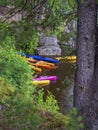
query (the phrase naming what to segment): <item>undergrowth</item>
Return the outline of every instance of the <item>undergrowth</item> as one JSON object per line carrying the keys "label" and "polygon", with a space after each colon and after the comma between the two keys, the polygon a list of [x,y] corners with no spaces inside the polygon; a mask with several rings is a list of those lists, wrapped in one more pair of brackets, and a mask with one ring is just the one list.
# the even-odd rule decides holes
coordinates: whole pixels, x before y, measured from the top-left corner
{"label": "undergrowth", "polygon": [[59,112],[59,107],[57,101],[53,95],[52,93],[48,92],[48,94],[45,101],[43,98],[44,94],[44,93],[43,89],[36,89],[36,86],[33,85],[31,81],[32,81],[32,77],[33,73],[30,66],[27,64],[27,60],[19,55],[17,53],[14,47],[11,48],[11,43],[13,40],[9,37],[6,38],[4,43],[9,43],[9,45],[7,46],[0,46],[0,106],[1,104],[2,108],[0,111],[0,129],[3,130],[3,129],[10,130],[50,130],[48,129],[55,130],[56,128],[61,129],[62,127],[66,130],[78,130],[83,127],[82,122],[81,124],[82,118],[77,116],[77,112],[75,110],[69,114],[68,115],[64,115]]}

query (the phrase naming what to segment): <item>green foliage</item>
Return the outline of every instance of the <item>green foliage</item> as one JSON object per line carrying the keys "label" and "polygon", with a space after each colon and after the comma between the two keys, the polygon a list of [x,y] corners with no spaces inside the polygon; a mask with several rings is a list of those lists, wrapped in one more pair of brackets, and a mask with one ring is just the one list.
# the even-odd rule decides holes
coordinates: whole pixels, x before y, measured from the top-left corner
{"label": "green foliage", "polygon": [[0,103],[5,104],[5,100],[9,98],[10,98],[10,96],[14,94],[15,90],[15,87],[13,86],[9,83],[8,83],[7,79],[1,78],[0,76],[0,100],[1,98]]}
{"label": "green foliage", "polygon": [[59,129],[57,130],[64,128],[62,129],[66,128],[66,126],[69,122],[70,117],[66,116],[61,113],[57,112],[59,113],[55,112],[51,112],[51,114],[50,112],[51,116],[50,120],[47,121],[47,128],[50,129],[54,129],[52,130]]}
{"label": "green foliage", "polygon": [[76,4],[76,0],[68,0],[68,2],[69,6],[73,8],[73,6],[74,8]]}
{"label": "green foliage", "polygon": [[[12,5],[18,9],[21,10],[21,8],[26,10],[27,13],[20,23],[18,21],[18,25],[17,23],[13,23],[12,25],[11,31],[8,25],[7,26],[7,27],[2,25],[1,27],[4,29],[0,29],[3,32],[0,38],[1,39],[3,35],[3,39],[5,35],[7,36],[11,36],[14,41],[15,46],[19,52],[19,50],[21,50],[26,53],[34,53],[34,49],[35,50],[38,43],[38,32],[37,28],[40,27],[41,29],[40,33],[44,32],[45,33],[49,31],[51,34],[56,35],[59,40],[64,41],[64,40],[69,41],[68,36],[66,32],[60,30],[60,29],[62,26],[63,28],[62,23],[66,22],[71,23],[76,17],[76,13],[74,13],[76,10],[77,9],[72,7],[76,5],[74,4],[77,2],[70,0],[62,0],[62,2],[58,1],[50,0],[48,0],[44,5],[42,0],[38,1],[28,1],[18,0],[14,1],[8,1],[8,5]],[[39,22],[37,17],[40,16],[38,17],[42,16],[41,11],[44,7],[45,9],[43,13],[44,18],[39,21],[41,22]],[[12,9],[8,12],[13,12],[16,10]],[[32,10],[37,8],[37,14],[35,10]],[[71,35],[72,31],[71,33],[69,34],[71,38]],[[8,34],[6,35],[6,31]],[[5,24],[4,22],[3,24]],[[72,30],[72,28],[70,29]],[[12,43],[13,45],[13,42]]]}
{"label": "green foliage", "polygon": [[50,116],[49,114],[48,117],[45,118],[47,119],[46,122],[47,120],[46,127],[48,129],[54,129],[52,130],[56,129],[60,130],[58,129],[73,130],[81,130],[79,129],[84,128],[82,121],[82,117],[77,115],[77,110],[74,108],[69,112],[68,111],[67,115],[64,115],[58,112],[50,112]]}
{"label": "green foliage", "polygon": [[69,86],[71,84],[71,80],[66,76],[64,80],[62,82],[64,85]]}
{"label": "green foliage", "polygon": [[14,4],[16,8],[22,7],[25,3],[25,1],[23,0],[17,0],[11,3]]}
{"label": "green foliage", "polygon": [[21,21],[20,23],[13,23],[13,26],[6,22],[0,22],[0,35],[1,33],[0,40],[0,45],[3,47],[9,46],[14,47],[14,45],[19,52],[20,50],[26,53],[31,53],[33,54],[35,50],[38,43],[38,35],[36,30],[34,29],[32,24],[28,22],[29,23],[25,23]]}
{"label": "green foliage", "polygon": [[6,104],[4,109],[1,111],[1,115],[2,119],[4,116],[4,121],[3,119],[0,123],[1,128],[12,128],[10,129],[16,128],[20,130],[28,129],[29,130],[33,129],[36,130],[39,125],[43,122],[43,119],[42,119],[37,111],[36,106],[35,106],[33,101],[32,98],[33,100],[31,93],[32,92],[33,92],[33,88],[31,92],[31,90],[32,89],[28,88],[30,86],[28,86],[24,88],[23,89],[22,87],[20,92],[16,93],[16,95],[10,97],[10,100],[8,97],[5,101]]}
{"label": "green foliage", "polygon": [[[37,7],[39,7],[37,11],[40,15],[40,7],[42,0],[35,1],[31,2],[29,1],[28,0],[26,4],[24,0],[18,0],[14,1],[9,1],[9,5],[13,5],[18,9],[22,8],[23,6],[26,12],[27,10],[27,14],[24,19],[23,18],[21,22],[16,23],[12,23],[11,26],[6,22],[0,22],[0,72],[0,101],[3,105],[3,109],[4,110],[0,111],[0,115],[2,119],[0,122],[0,128],[3,129],[7,128],[11,129],[15,128],[21,130],[37,130],[40,125],[43,121],[43,120],[40,115],[39,110],[44,110],[45,112],[48,111],[52,117],[50,121],[51,121],[50,126],[55,128],[60,126],[64,126],[64,128],[67,123],[67,130],[77,130],[83,126],[80,122],[81,122],[81,117],[77,118],[77,113],[74,111],[70,114],[66,116],[63,115],[58,113],[59,108],[57,102],[54,97],[49,91],[49,94],[44,101],[43,98],[44,94],[43,90],[38,90],[36,91],[35,87],[30,83],[32,78],[32,74],[30,66],[28,65],[27,64],[25,59],[18,56],[14,49],[9,48],[15,46],[18,51],[21,50],[24,52],[29,53],[34,53],[34,49],[36,48],[38,41],[38,34],[37,27],[39,26],[43,28],[45,30],[40,30],[46,33],[46,31],[50,31],[51,33],[56,35],[59,39],[63,41],[65,36],[65,34],[62,23],[67,21],[67,23],[72,21],[77,16],[72,12],[76,11],[76,8],[72,8],[76,5],[74,5],[74,1],[69,1],[69,5],[67,0],[62,0],[62,2],[58,1],[50,0],[48,0],[44,7],[45,7],[44,18],[41,22],[38,22],[37,19],[36,11],[32,10],[32,8]],[[2,0],[1,2],[0,0],[0,5],[5,5],[4,0]],[[66,39],[70,39],[70,38],[66,33]],[[11,10],[11,12],[13,11],[15,10]],[[72,29],[71,27],[70,30]],[[45,114],[43,117],[44,118]]]}
{"label": "green foliage", "polygon": [[[1,69],[0,78],[0,96],[1,98],[0,103],[3,103],[3,108],[1,112],[0,110],[0,115],[3,120],[0,121],[0,128],[3,129],[7,128],[10,129],[17,128],[15,129],[23,130],[27,129],[28,130],[32,130],[30,129],[36,130],[44,122],[45,124],[45,120],[47,121],[49,117],[49,120],[46,126],[48,128],[64,127],[67,125],[68,130],[78,130],[84,126],[81,122],[81,117],[77,117],[77,112],[74,108],[73,110],[70,114],[65,116],[60,113],[58,113],[59,108],[57,102],[52,94],[49,92],[45,100],[43,99],[44,95],[44,91],[42,89],[40,90],[36,90],[36,89],[31,83],[32,76],[31,69],[27,63],[25,59],[18,55],[17,54],[13,49],[7,47],[7,48],[3,49],[5,48],[0,49],[0,71]],[[48,114],[48,116],[47,117],[44,115]],[[43,115],[43,118],[41,118],[41,115]]]}
{"label": "green foliage", "polygon": [[[3,120],[1,121],[0,122],[0,128],[2,129],[6,128],[11,129],[15,128],[21,130],[27,129],[29,130],[34,129],[36,130],[39,125],[43,122],[43,119],[42,119],[37,111],[37,106],[35,106],[35,102],[33,100],[35,97],[36,96],[31,94],[35,92],[35,87],[31,84],[32,74],[30,66],[27,63],[25,59],[18,55],[17,54],[13,49],[7,47],[7,48],[3,49],[5,48],[0,49],[0,68],[1,72],[0,73],[0,104],[2,104],[3,108],[1,112],[0,110],[0,116],[1,116]],[[37,119],[37,123],[36,121]]]}
{"label": "green foliage", "polygon": [[75,54],[76,49],[73,48],[73,49],[69,46],[71,45],[61,45],[61,48],[63,52],[63,56],[65,53],[65,57],[66,56],[70,55],[68,56],[72,55],[76,55]]}
{"label": "green foliage", "polygon": [[[34,86],[31,83],[32,75],[30,66],[27,63],[25,59],[26,58],[23,58],[16,53],[15,50],[7,47],[7,48],[3,49],[5,48],[0,49],[0,71],[1,69],[0,78],[0,96],[1,98],[0,103],[3,104],[3,108],[4,108],[1,112],[0,110],[0,114],[3,120],[1,121],[0,122],[0,129],[9,128],[11,129],[16,128],[20,130],[25,129],[31,130],[32,129],[36,130],[39,125],[43,122],[43,120],[40,116],[40,115],[39,111],[38,113],[39,107],[46,111],[52,111],[57,111],[58,109],[57,101],[54,99],[53,95],[49,93],[49,97],[48,95],[46,101],[43,100],[44,93],[43,90],[36,90]],[[37,95],[35,94],[38,93]]]}
{"label": "green foliage", "polygon": [[81,0],[79,1],[83,4],[85,1],[86,0]]}
{"label": "green foliage", "polygon": [[7,0],[0,0],[0,6],[6,6],[7,4]]}
{"label": "green foliage", "polygon": [[59,107],[57,101],[51,92],[48,92],[47,96],[44,102],[43,96],[44,98],[44,93],[43,89],[42,89],[38,91],[36,99],[36,103],[41,106],[39,107],[41,108],[42,107],[43,108],[47,111],[51,112],[55,112],[59,110]]}
{"label": "green foliage", "polygon": [[0,71],[0,76],[6,78],[12,82],[12,84],[18,87],[24,86],[28,84],[29,81],[30,83],[31,77],[32,79],[31,74],[32,74],[30,66],[28,65],[27,64],[26,60],[23,58],[22,58],[16,54],[14,50],[9,48],[3,49],[4,48],[0,49],[0,67],[1,73]]}
{"label": "green foliage", "polygon": [[79,129],[84,128],[84,126],[82,122],[82,117],[80,116],[78,116],[77,111],[74,107],[69,114],[68,116],[70,117],[69,120],[69,121],[66,127],[67,130],[81,130]]}
{"label": "green foliage", "polygon": [[9,26],[8,22],[0,22],[0,46],[7,46],[8,45],[12,47],[12,46],[14,42],[14,40],[13,36],[10,25]]}
{"label": "green foliage", "polygon": [[50,111],[55,112],[59,110],[59,107],[57,101],[51,92],[48,92],[48,94],[46,98],[45,105],[46,110]]}
{"label": "green foliage", "polygon": [[5,48],[9,47],[8,48],[10,47],[14,49],[15,48],[14,43],[14,37],[13,36],[9,37],[11,36],[6,36],[4,40],[2,42],[1,47],[5,47],[3,48],[7,47]]}
{"label": "green foliage", "polygon": [[20,50],[26,53],[30,53],[34,54],[34,52],[36,48],[36,47],[38,44],[38,36],[37,32],[34,28],[34,27],[29,21],[26,23],[23,22],[23,21],[14,26],[17,26],[17,29],[14,30],[15,38],[15,48],[16,46],[17,50]]}

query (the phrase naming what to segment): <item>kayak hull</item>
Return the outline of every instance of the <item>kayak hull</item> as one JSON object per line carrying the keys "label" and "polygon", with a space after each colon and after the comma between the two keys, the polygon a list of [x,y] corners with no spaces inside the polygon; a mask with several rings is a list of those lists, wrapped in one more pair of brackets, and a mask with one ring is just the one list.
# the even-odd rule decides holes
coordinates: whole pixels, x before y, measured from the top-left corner
{"label": "kayak hull", "polygon": [[40,81],[45,80],[56,81],[57,80],[57,76],[42,76],[35,78],[32,80]]}
{"label": "kayak hull", "polygon": [[48,62],[55,63],[55,64],[59,63],[59,60],[51,58],[43,57],[34,55],[26,54],[27,59],[28,58],[32,58],[36,60]]}
{"label": "kayak hull", "polygon": [[38,61],[39,64],[49,65],[51,68],[55,68],[55,64],[53,63],[51,63],[43,61]]}
{"label": "kayak hull", "polygon": [[40,81],[34,80],[31,82],[35,85],[39,85],[43,86],[48,85],[50,84],[50,80],[42,80]]}
{"label": "kayak hull", "polygon": [[76,60],[76,56],[66,56],[64,57],[58,57],[55,59],[61,60],[65,60],[63,59],[68,60]]}
{"label": "kayak hull", "polygon": [[34,63],[36,64],[31,64],[34,66],[46,69],[50,70],[51,69],[50,65],[43,64],[39,63]]}
{"label": "kayak hull", "polygon": [[41,73],[42,71],[42,69],[34,66],[32,66],[32,70],[37,71],[35,72]]}

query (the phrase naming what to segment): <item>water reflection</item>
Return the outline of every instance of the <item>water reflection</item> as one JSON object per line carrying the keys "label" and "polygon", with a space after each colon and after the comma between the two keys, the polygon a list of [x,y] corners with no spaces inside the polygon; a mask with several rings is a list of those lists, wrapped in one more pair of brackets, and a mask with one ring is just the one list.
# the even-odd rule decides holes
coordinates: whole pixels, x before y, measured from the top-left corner
{"label": "water reflection", "polygon": [[[72,108],[72,103],[73,87],[74,85],[73,80],[74,70],[71,63],[60,63],[57,68],[49,71],[46,71],[42,74],[45,75],[56,75],[57,77],[57,81],[56,83],[52,83],[48,86],[47,86],[44,88],[45,90],[46,95],[48,90],[49,91],[52,92],[55,97],[57,100],[60,107],[61,112],[64,113]],[[66,77],[71,80],[70,85],[68,85],[68,81],[67,81]]]}

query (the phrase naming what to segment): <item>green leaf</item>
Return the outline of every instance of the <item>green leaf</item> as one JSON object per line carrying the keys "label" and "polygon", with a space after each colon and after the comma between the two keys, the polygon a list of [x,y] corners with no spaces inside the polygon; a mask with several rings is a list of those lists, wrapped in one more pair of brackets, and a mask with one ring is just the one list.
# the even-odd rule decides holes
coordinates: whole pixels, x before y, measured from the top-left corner
{"label": "green leaf", "polygon": [[73,8],[75,5],[76,4],[76,0],[68,0],[68,3],[71,8]]}

